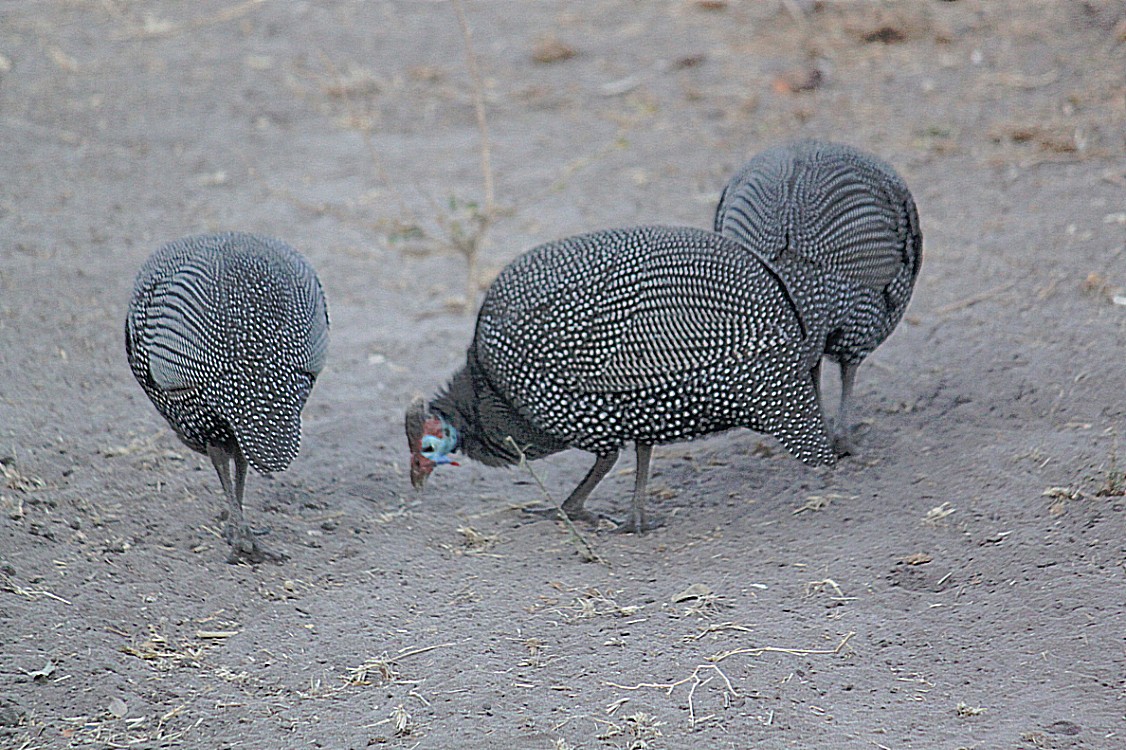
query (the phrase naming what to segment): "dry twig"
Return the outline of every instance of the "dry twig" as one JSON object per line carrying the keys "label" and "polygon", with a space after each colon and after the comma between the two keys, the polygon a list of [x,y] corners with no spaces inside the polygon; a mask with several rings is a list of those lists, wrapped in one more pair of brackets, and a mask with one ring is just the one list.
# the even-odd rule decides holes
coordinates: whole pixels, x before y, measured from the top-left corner
{"label": "dry twig", "polygon": [[[620,689],[632,691],[648,688],[665,690],[667,695],[671,696],[676,687],[686,684],[691,683],[687,697],[690,727],[693,728],[701,722],[707,720],[710,716],[697,718],[695,710],[694,697],[697,689],[708,684],[718,676],[723,681],[723,700],[725,709],[730,703],[730,699],[740,697],[738,693],[725,673],[715,664],[704,664],[696,666],[691,674],[680,680],[670,683],[641,683],[631,686],[623,685],[607,681],[606,685]],[[714,673],[704,679],[700,677],[701,671],[710,670]]]}
{"label": "dry twig", "polygon": [[1007,291],[1014,286],[1016,282],[1009,282],[997,286],[982,292],[948,304],[940,307],[933,311],[936,316],[942,316],[968,308],[982,302],[998,296]]}
{"label": "dry twig", "polygon": [[525,469],[537,484],[550,506],[557,508],[557,517],[564,522],[576,544],[577,549],[581,558],[584,562],[597,562],[606,564],[605,560],[596,553],[593,548],[562,509],[554,500],[542,481],[527,462],[525,452],[515,441],[511,436],[506,436],[505,442],[515,450],[519,458],[518,466]]}
{"label": "dry twig", "polygon": [[130,30],[124,38],[152,38],[164,36],[170,36],[233,20],[249,12],[259,5],[263,4],[267,0],[248,0],[225,8],[211,15],[201,17],[181,23],[162,21],[151,16],[146,16],[140,27]]}
{"label": "dry twig", "polygon": [[456,247],[465,257],[467,265],[466,313],[474,309],[478,288],[478,263],[480,247],[489,229],[497,216],[494,181],[491,163],[491,148],[485,111],[484,88],[472,39],[472,32],[466,16],[462,0],[452,0],[454,5],[465,46],[466,60],[471,79],[476,120],[480,136],[480,159],[484,192],[484,208],[482,212],[472,211],[471,215],[477,225],[476,230],[463,236],[457,233],[450,233]]}
{"label": "dry twig", "polygon": [[833,649],[811,649],[789,648],[769,646],[748,648],[741,648],[717,653],[706,659],[714,664],[733,656],[740,655],[760,656],[765,653],[779,653],[799,656],[812,655],[835,655],[840,653],[850,639],[854,636],[855,632],[850,631]]}
{"label": "dry twig", "polygon": [[14,580],[6,574],[0,574],[0,591],[7,591],[16,595],[25,597],[33,601],[43,598],[48,598],[71,606],[72,602],[64,598],[44,589],[26,589],[16,584]]}

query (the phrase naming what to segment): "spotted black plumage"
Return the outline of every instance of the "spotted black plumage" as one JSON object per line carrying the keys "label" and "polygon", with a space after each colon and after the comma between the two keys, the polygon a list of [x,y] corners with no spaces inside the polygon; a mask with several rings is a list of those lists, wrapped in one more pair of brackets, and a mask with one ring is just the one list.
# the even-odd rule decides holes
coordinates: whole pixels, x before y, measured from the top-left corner
{"label": "spotted black plumage", "polygon": [[492,466],[517,462],[520,454],[505,440],[510,435],[528,458],[537,458],[572,447],[596,454],[595,466],[562,506],[571,517],[590,517],[582,508],[587,496],[614,463],[625,442],[637,444],[638,466],[630,528],[644,528],[644,493],[651,447],[743,426],[773,435],[793,454],[810,465],[833,463],[836,457],[829,442],[811,376],[824,346],[825,325],[811,326],[772,266],[738,244],[715,233],[689,228],[643,227],[583,234],[534,248],[505,267],[486,293],[465,365],[427,408],[418,402],[407,412],[406,427],[412,455],[412,480],[420,487],[434,465],[453,449]]}
{"label": "spotted black plumage", "polygon": [[[840,450],[847,451],[851,398],[857,367],[893,332],[909,301],[922,259],[922,237],[915,203],[904,181],[889,164],[871,155],[847,145],[809,140],[772,148],[754,157],[736,173],[724,189],[715,214],[714,230],[741,241],[776,264],[809,316],[839,318],[840,324],[829,328],[824,353],[840,366],[842,390],[837,420],[837,440]],[[842,294],[829,301],[829,311],[811,302],[799,275],[835,276],[841,283]]]}
{"label": "spotted black plumage", "polygon": [[[329,323],[324,295],[315,271],[297,251],[279,240],[243,233],[190,236],[164,245],[151,256],[138,273],[125,324],[126,353],[131,370],[149,398],[187,446],[212,458],[231,508],[225,533],[233,548],[232,555],[258,560],[267,555],[256,543],[243,516],[242,502],[247,465],[265,474],[286,469],[298,453],[300,442],[300,413],[326,358]],[[232,460],[235,468],[234,483],[229,472]]]}

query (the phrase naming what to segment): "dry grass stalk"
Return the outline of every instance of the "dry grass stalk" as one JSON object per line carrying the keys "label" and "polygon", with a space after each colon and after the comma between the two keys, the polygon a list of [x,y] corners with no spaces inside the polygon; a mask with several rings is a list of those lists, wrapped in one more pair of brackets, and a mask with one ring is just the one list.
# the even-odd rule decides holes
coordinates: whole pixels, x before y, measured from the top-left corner
{"label": "dry grass stalk", "polygon": [[409,735],[413,729],[413,723],[411,715],[401,703],[392,708],[391,719],[395,735],[401,737]]}
{"label": "dry grass stalk", "polygon": [[127,444],[108,447],[102,450],[102,455],[108,458],[136,455],[157,454],[156,445],[164,436],[162,432],[154,432],[146,436],[139,436],[134,438]]}
{"label": "dry grass stalk", "polygon": [[554,500],[542,481],[527,462],[525,452],[515,441],[511,436],[506,436],[505,442],[515,450],[519,458],[518,466],[525,469],[533,479],[541,491],[550,506],[557,508],[557,516],[567,527],[581,559],[585,562],[596,562],[607,564],[605,560],[596,553],[593,548],[575,526],[571,520]]}
{"label": "dry grass stalk", "polygon": [[685,616],[701,615],[706,617],[712,615],[721,608],[731,604],[721,595],[716,593],[704,584],[695,583],[671,598],[674,603],[682,603],[689,602],[684,611]]}
{"label": "dry grass stalk", "polygon": [[160,19],[147,12],[142,20],[123,18],[126,14],[118,9],[116,3],[103,3],[106,9],[117,13],[130,28],[116,35],[120,39],[148,39],[160,37],[167,37],[234,20],[246,14],[267,0],[247,0],[221,9],[215,13],[179,23]]}
{"label": "dry grass stalk", "polygon": [[844,595],[842,589],[833,579],[827,578],[822,580],[809,582],[806,586],[806,596],[811,596],[820,592],[826,589],[830,589],[836,594],[831,598],[836,601],[849,601],[856,600],[858,597],[848,597]]}
{"label": "dry grass stalk", "polygon": [[347,685],[358,686],[372,685],[372,675],[378,676],[378,686],[395,682],[398,674],[385,651],[381,656],[367,659],[357,667],[348,668],[345,680]]}
{"label": "dry grass stalk", "polygon": [[949,501],[942,503],[928,511],[923,520],[929,524],[937,524],[943,521],[957,510]]}
{"label": "dry grass stalk", "polygon": [[383,652],[380,656],[368,658],[360,666],[348,668],[345,678],[346,685],[373,685],[371,679],[373,675],[378,675],[380,685],[403,682],[400,678],[400,674],[396,667],[397,662],[403,659],[429,652],[436,649],[454,646],[454,642],[447,642],[400,651],[395,657],[389,656],[387,652]]}
{"label": "dry grass stalk", "polygon": [[611,615],[619,617],[631,617],[644,608],[640,605],[620,605],[613,597],[616,592],[612,591],[603,592],[595,587],[585,591],[572,602],[571,609],[578,612],[575,619],[586,619],[603,615]]}
{"label": "dry grass stalk", "polygon": [[710,624],[697,633],[683,636],[682,640],[687,642],[692,641],[697,641],[709,635],[720,632],[730,630],[745,632],[752,632],[752,627],[734,622],[729,621],[720,623]]}
{"label": "dry grass stalk", "polygon": [[356,92],[355,86],[349,84],[349,76],[341,72],[328,55],[321,51],[319,56],[333,78],[333,83],[324,87],[326,95],[342,100],[348,112],[348,120],[355,125],[363,140],[378,180],[389,191],[396,203],[399,214],[405,219],[398,222],[394,232],[401,234],[408,234],[419,231],[420,222],[417,217],[410,209],[402,193],[390,178],[380,153],[375,145],[373,136],[374,119],[359,110],[353,97]]}
{"label": "dry grass stalk", "polygon": [[479,150],[484,192],[484,209],[480,212],[472,211],[471,216],[476,225],[475,231],[453,236],[455,247],[466,258],[467,268],[466,312],[472,312],[478,292],[478,272],[479,250],[489,229],[497,216],[494,181],[491,159],[491,149],[484,100],[484,88],[472,39],[472,32],[466,16],[462,0],[452,0],[465,46],[466,61],[471,80],[475,113],[480,139]]}
{"label": "dry grass stalk", "polygon": [[481,139],[480,148],[480,156],[484,187],[486,214],[491,215],[495,212],[496,207],[494,183],[491,162],[491,151],[484,102],[484,89],[472,40],[472,33],[466,17],[462,0],[453,0],[465,46],[467,64],[471,77],[476,118]]}
{"label": "dry grass stalk", "polygon": [[973,717],[981,715],[985,713],[987,709],[983,707],[970,706],[964,702],[959,701],[955,709],[958,716],[963,717]]}
{"label": "dry grass stalk", "polygon": [[463,546],[467,553],[478,553],[486,551],[492,548],[497,542],[497,536],[493,535],[488,535],[478,531],[470,526],[459,526],[456,531],[464,537]]}
{"label": "dry grass stalk", "polygon": [[1016,281],[1002,284],[977,294],[956,301],[940,307],[934,310],[934,314],[941,317],[968,308],[977,304],[997,297],[1014,286]]}
{"label": "dry grass stalk", "polygon": [[39,589],[26,589],[17,584],[12,577],[4,573],[0,573],[0,591],[5,591],[36,601],[43,598],[51,599],[70,606],[72,602],[47,590]]}
{"label": "dry grass stalk", "polygon": [[120,652],[142,659],[159,671],[166,671],[185,666],[199,668],[200,660],[206,650],[215,645],[214,641],[198,643],[185,642],[178,645],[171,643],[160,633],[152,630],[148,638],[119,648]]}
{"label": "dry grass stalk", "polygon": [[664,722],[657,721],[656,718],[644,712],[640,711],[634,714],[623,717],[623,724],[619,725],[613,722],[602,720],[596,720],[607,725],[606,729],[598,735],[598,739],[605,740],[621,736],[633,737],[635,739],[628,747],[640,749],[649,747],[648,741],[663,737],[659,727],[664,725]]}
{"label": "dry grass stalk", "polygon": [[[695,728],[698,724],[714,717],[710,716],[697,717],[694,698],[698,688],[706,686],[718,676],[722,682],[722,696],[724,708],[728,708],[731,699],[739,697],[739,693],[734,687],[726,674],[716,664],[705,664],[696,666],[691,674],[680,680],[670,683],[640,683],[630,686],[609,682],[604,684],[615,688],[632,691],[647,688],[664,690],[670,697],[677,687],[691,683],[687,697],[690,728]],[[712,673],[706,678],[702,678],[700,673],[707,671]],[[628,720],[632,717],[624,717]]]}
{"label": "dry grass stalk", "polygon": [[815,512],[826,508],[835,500],[847,500],[856,499],[858,496],[851,496],[838,493],[828,493],[824,495],[809,495],[806,503],[793,511],[793,516],[805,512]]}
{"label": "dry grass stalk", "polygon": [[[81,717],[69,717],[61,720],[74,725],[61,730],[60,734],[67,740],[66,747],[82,747],[93,746],[109,748],[158,747],[174,747],[182,745],[186,735],[204,722],[202,717],[191,724],[175,731],[168,731],[168,720],[175,717],[184,706],[183,705],[153,722],[149,717],[121,717],[108,710],[96,716]],[[16,750],[23,750],[38,746],[28,741]]]}
{"label": "dry grass stalk", "polygon": [[45,487],[46,483],[39,477],[23,473],[16,467],[14,460],[6,458],[0,461],[0,475],[4,480],[4,486],[9,489],[25,492],[31,492]]}
{"label": "dry grass stalk", "polygon": [[854,636],[855,632],[850,631],[833,649],[811,649],[789,648],[769,646],[748,648],[741,648],[717,653],[707,658],[708,662],[717,663],[733,656],[742,655],[759,656],[766,653],[779,653],[799,656],[816,655],[839,655],[850,639]]}

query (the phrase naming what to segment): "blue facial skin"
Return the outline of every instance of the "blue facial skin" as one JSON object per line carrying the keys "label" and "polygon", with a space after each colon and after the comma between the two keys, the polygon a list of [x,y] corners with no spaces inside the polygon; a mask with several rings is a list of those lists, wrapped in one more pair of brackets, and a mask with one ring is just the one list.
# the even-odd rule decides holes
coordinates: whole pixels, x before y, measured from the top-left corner
{"label": "blue facial skin", "polygon": [[421,439],[421,455],[436,464],[449,464],[453,463],[448,454],[456,450],[458,442],[457,430],[443,419],[442,424],[443,436],[425,435]]}

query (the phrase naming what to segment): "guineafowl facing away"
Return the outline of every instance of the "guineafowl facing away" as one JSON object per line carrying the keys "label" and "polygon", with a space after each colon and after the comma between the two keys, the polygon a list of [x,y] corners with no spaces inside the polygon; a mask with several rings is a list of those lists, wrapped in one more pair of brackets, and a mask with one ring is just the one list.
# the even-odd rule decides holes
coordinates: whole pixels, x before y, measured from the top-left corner
{"label": "guineafowl facing away", "polygon": [[[838,451],[849,452],[851,401],[857,368],[893,331],[909,302],[922,259],[922,237],[915,203],[904,181],[891,166],[876,157],[847,145],[809,140],[774,147],[754,157],[734,175],[723,191],[715,215],[714,230],[739,240],[775,263],[808,316],[831,315],[841,321],[827,334],[824,354],[839,364],[841,376],[841,398],[834,432]],[[842,292],[828,303],[834,309],[826,310],[807,299],[801,283],[794,283],[795,268],[837,278]]]}
{"label": "guineafowl facing away", "polygon": [[243,496],[248,464],[263,474],[285,470],[298,453],[300,442],[300,413],[326,360],[329,322],[323,290],[311,265],[295,250],[279,240],[243,233],[191,236],[168,243],[155,252],[139,271],[126,320],[125,343],[130,369],[150,399],[187,446],[209,456],[219,476],[230,508],[224,536],[232,547],[231,560],[245,559],[255,562],[283,557],[266,551],[257,543],[243,515]]}
{"label": "guineafowl facing away", "polygon": [[590,233],[538,246],[519,257],[502,271],[486,293],[465,365],[427,406],[419,397],[407,410],[405,422],[413,485],[421,488],[436,464],[451,463],[449,454],[458,451],[488,465],[507,465],[576,447],[597,456],[593,467],[561,506],[569,518],[591,520],[583,505],[590,493],[613,466],[625,442],[636,443],[637,466],[630,520],[625,530],[645,530],[644,497],[652,445],[686,440],[740,426],[774,435],[794,455],[811,466],[835,462],[811,376],[824,347],[825,326],[812,327],[771,265],[732,240],[699,229],[652,226]]}

